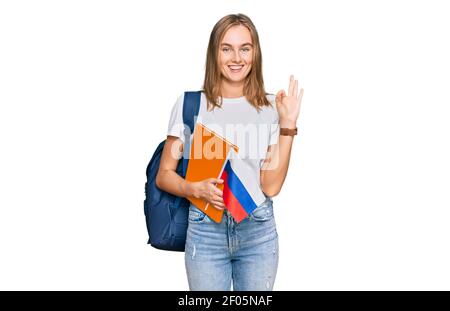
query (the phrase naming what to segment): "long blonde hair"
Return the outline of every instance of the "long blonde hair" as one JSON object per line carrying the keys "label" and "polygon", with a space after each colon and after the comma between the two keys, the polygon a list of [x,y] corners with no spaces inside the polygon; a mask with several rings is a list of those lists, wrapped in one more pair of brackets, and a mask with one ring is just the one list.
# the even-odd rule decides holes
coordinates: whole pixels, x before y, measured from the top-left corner
{"label": "long blonde hair", "polygon": [[208,110],[213,109],[222,105],[221,84],[221,73],[218,62],[219,52],[219,47],[220,43],[228,29],[234,26],[243,25],[250,31],[253,43],[253,54],[252,67],[245,80],[243,92],[248,102],[258,110],[259,112],[262,106],[272,106],[266,97],[267,93],[265,91],[262,70],[262,55],[257,31],[253,23],[249,17],[243,14],[230,14],[220,19],[215,25],[211,33],[207,50],[204,82],[202,91],[204,92],[208,103]]}

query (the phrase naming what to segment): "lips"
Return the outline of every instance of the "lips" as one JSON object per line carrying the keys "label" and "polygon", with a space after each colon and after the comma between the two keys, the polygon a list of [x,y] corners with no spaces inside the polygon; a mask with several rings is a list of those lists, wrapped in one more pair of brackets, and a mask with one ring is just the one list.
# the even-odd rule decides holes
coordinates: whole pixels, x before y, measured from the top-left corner
{"label": "lips", "polygon": [[238,72],[245,66],[241,65],[239,66],[233,65],[229,66],[231,65],[228,66],[232,72]]}

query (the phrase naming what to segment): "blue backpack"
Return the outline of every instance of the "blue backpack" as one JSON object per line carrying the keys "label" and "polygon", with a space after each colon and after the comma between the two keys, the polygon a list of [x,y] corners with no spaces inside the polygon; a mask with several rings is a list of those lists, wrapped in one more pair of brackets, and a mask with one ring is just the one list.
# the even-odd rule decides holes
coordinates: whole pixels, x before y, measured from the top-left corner
{"label": "blue backpack", "polygon": [[[146,224],[149,237],[148,244],[158,249],[174,251],[184,251],[188,221],[188,215],[190,202],[185,198],[176,196],[162,190],[156,186],[156,177],[159,167],[162,153],[166,140],[164,140],[157,147],[147,167],[146,173],[147,179],[145,186],[145,190],[144,211],[146,219]],[[199,111],[201,91],[196,91],[190,92],[188,91],[184,93],[183,111],[183,116],[185,144],[183,150],[183,156],[179,161],[175,172],[184,178],[186,174],[187,167],[190,149],[190,136],[193,132],[196,119]]]}

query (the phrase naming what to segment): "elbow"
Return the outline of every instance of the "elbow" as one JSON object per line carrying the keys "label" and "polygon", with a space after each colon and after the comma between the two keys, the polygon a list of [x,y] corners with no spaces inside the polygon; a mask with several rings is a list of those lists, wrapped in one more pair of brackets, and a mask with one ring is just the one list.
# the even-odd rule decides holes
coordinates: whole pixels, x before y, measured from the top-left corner
{"label": "elbow", "polygon": [[161,175],[159,171],[158,172],[155,179],[155,183],[157,187],[158,188],[162,190],[161,187]]}
{"label": "elbow", "polygon": [[277,196],[280,192],[281,189],[271,188],[267,189],[263,189],[263,191],[266,196],[273,197]]}
{"label": "elbow", "polygon": [[[270,183],[264,182],[264,178],[261,178],[261,189],[262,191],[266,196],[273,197],[277,196],[280,192],[281,188],[281,186],[276,185],[274,182]],[[262,175],[261,177],[263,177]]]}
{"label": "elbow", "polygon": [[272,191],[274,192],[270,192],[266,193],[266,195],[272,198],[273,197],[277,196],[278,195],[280,191]]}

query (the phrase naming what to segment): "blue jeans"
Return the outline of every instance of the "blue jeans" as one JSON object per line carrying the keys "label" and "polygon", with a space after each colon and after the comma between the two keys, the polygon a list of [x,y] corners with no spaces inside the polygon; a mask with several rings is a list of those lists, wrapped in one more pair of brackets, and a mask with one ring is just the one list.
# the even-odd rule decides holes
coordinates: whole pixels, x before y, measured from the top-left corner
{"label": "blue jeans", "polygon": [[191,291],[206,290],[229,291],[233,283],[233,290],[240,291],[255,291],[272,290],[277,272],[279,251],[278,246],[278,238],[273,211],[272,199],[268,196],[265,201],[259,206],[244,220],[237,224],[227,210],[225,209],[221,223],[216,223],[201,211],[191,204],[189,208],[189,219],[185,251],[185,263],[189,286]]}

